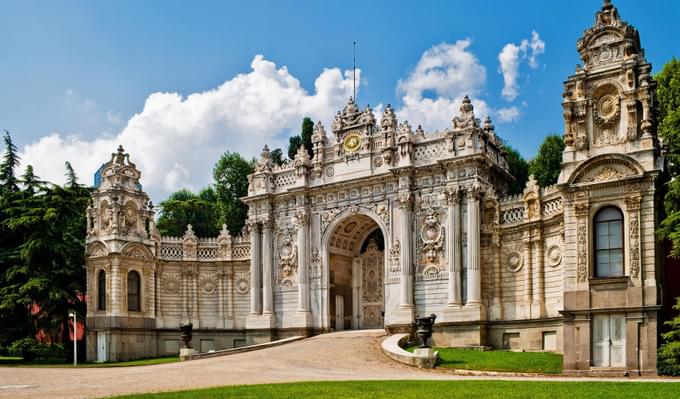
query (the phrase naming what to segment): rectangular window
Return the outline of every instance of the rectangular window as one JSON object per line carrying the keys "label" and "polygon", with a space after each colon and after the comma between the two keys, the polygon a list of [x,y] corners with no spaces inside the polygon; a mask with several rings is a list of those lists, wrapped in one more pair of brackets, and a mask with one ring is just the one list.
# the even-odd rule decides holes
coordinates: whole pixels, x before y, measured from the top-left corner
{"label": "rectangular window", "polygon": [[625,367],[625,315],[595,315],[592,320],[592,365],[595,367]]}

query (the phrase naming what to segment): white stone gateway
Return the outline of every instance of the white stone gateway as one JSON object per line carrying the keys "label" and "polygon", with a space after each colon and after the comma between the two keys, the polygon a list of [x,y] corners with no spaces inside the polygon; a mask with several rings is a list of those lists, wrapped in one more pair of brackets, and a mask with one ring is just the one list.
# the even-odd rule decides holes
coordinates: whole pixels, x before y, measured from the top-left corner
{"label": "white stone gateway", "polygon": [[140,173],[121,148],[101,170],[101,182],[88,209],[88,359],[113,360],[178,353],[179,323],[194,323],[194,347],[201,352],[295,336],[347,329],[384,328],[390,332],[407,332],[417,315],[436,314],[434,346],[484,347],[563,352],[565,372],[581,374],[607,372],[656,373],[657,310],[660,304],[660,248],[655,239],[655,182],[663,164],[653,116],[655,85],[635,28],[620,19],[615,8],[607,0],[577,46],[584,64],[566,81],[563,99],[566,147],[558,185],[540,188],[532,177],[522,195],[507,196],[509,175],[506,154],[490,119],[480,122],[467,96],[449,127],[431,134],[398,119],[388,104],[378,120],[369,106],[361,110],[352,99],[333,119],[329,135],[320,121],[314,126],[312,157],[302,148],[293,160],[276,167],[266,145],[249,181],[247,230],[243,236],[231,237],[225,228],[217,238],[197,238],[189,225],[185,237],[159,237],[149,202],[139,183]]}

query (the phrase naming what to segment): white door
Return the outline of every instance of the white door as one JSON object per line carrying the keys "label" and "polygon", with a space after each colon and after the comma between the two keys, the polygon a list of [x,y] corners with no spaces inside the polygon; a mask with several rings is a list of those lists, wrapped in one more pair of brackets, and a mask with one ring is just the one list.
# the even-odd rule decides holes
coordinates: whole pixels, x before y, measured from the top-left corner
{"label": "white door", "polygon": [[106,362],[107,360],[107,350],[106,333],[104,332],[98,332],[97,335],[97,362]]}
{"label": "white door", "polygon": [[344,295],[335,295],[335,326],[336,331],[340,331],[344,330]]}
{"label": "white door", "polygon": [[594,367],[625,367],[625,317],[622,315],[599,315],[593,317],[593,332],[592,336],[593,354],[592,359]]}

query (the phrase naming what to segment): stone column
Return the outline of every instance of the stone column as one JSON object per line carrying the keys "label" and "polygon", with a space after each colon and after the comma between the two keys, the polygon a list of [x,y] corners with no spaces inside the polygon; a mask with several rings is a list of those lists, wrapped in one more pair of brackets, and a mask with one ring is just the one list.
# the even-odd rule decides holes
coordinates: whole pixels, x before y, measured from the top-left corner
{"label": "stone column", "polygon": [[449,263],[448,300],[448,306],[462,306],[462,288],[461,253],[460,214],[460,206],[459,193],[457,187],[449,192],[449,213],[447,230],[448,234],[447,251],[447,256]]}
{"label": "stone column", "polygon": [[477,305],[481,304],[481,282],[480,259],[480,231],[479,208],[479,191],[473,188],[467,191],[468,200],[467,205],[467,218],[468,228],[467,232],[468,242],[467,255],[468,277],[468,296],[466,304]]}
{"label": "stone column", "polygon": [[545,288],[544,257],[544,246],[542,234],[539,230],[534,238],[534,244],[536,248],[536,260],[537,268],[536,275],[537,281],[536,294],[534,299],[537,303],[538,307],[538,313],[537,317],[541,318],[545,316]]}
{"label": "stone column", "polygon": [[399,193],[399,207],[401,214],[400,221],[401,251],[402,249],[401,266],[402,272],[400,286],[400,308],[413,308],[413,289],[412,252],[412,236],[411,232],[412,212],[411,208],[412,202],[410,193]]}
{"label": "stone column", "polygon": [[309,304],[310,302],[308,270],[309,266],[308,251],[309,221],[309,215],[306,210],[300,210],[295,217],[295,222],[297,229],[298,255],[298,290],[298,312],[309,312],[310,308]]}
{"label": "stone column", "polygon": [[260,227],[258,223],[253,223],[251,227],[251,261],[250,265],[251,283],[251,306],[250,315],[259,315],[261,312],[261,286],[260,282],[261,278],[261,258],[260,254],[261,248],[261,244]]}
{"label": "stone column", "polygon": [[224,266],[218,266],[217,275],[217,283],[218,305],[218,325],[223,328],[225,328],[225,303],[224,305],[225,291],[224,283],[226,272],[225,274]]}
{"label": "stone column", "polygon": [[193,268],[194,268],[192,273],[193,279],[193,294],[192,292],[193,300],[193,317],[198,321],[193,324],[197,327],[199,318],[200,320],[198,296],[199,298],[198,287],[199,271],[198,264],[194,264]]}
{"label": "stone column", "polygon": [[[525,265],[524,263],[525,271],[525,275],[524,279],[527,288],[525,301],[530,307],[533,301],[533,280],[532,247],[532,243],[528,231],[523,239]],[[528,317],[531,317],[530,313]]]}
{"label": "stone column", "polygon": [[125,301],[118,300],[124,298],[121,294],[122,287],[121,286],[120,260],[116,257],[112,257],[114,258],[110,258],[110,276],[106,276],[110,278],[110,288],[108,302],[111,306],[106,308],[110,310],[110,314],[113,316],[120,314],[122,305]]}
{"label": "stone column", "polygon": [[263,267],[262,282],[262,299],[263,303],[262,314],[274,314],[273,299],[272,273],[273,271],[273,256],[272,247],[273,243],[272,236],[272,227],[270,222],[266,222],[262,224],[262,263]]}
{"label": "stone column", "polygon": [[181,265],[181,285],[182,307],[182,319],[187,320],[189,312],[188,309],[188,285],[187,281],[188,277],[188,271],[186,265]]}

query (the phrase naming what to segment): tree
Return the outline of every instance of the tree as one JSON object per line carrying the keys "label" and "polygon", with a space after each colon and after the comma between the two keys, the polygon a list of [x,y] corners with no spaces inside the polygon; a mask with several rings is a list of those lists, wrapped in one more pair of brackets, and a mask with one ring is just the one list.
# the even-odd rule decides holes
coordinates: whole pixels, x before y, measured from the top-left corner
{"label": "tree", "polygon": [[310,158],[314,156],[312,139],[314,124],[310,117],[304,117],[301,128],[301,133],[298,135],[291,136],[289,140],[288,155],[289,159],[294,159],[299,147],[303,144],[306,148]]}
{"label": "tree", "polygon": [[2,162],[0,165],[0,190],[15,192],[19,191],[18,182],[14,171],[20,162],[16,145],[13,144],[11,136],[9,132],[6,129],[3,137],[6,150]]}
{"label": "tree", "polygon": [[[658,350],[658,370],[659,374],[680,376],[680,313],[672,319],[663,323],[671,329],[667,332],[662,334],[661,335],[665,342]],[[672,308],[680,312],[680,297],[678,297],[674,306]]]}
{"label": "tree", "polygon": [[[73,180],[74,185],[63,187],[51,184],[34,184],[33,189],[4,195],[0,219],[0,235],[4,242],[0,249],[0,321],[3,327],[0,337],[5,342],[34,335],[39,329],[56,341],[68,322],[67,312],[70,308],[84,316],[85,270],[85,243],[86,223],[85,212],[90,196],[90,189],[79,185]],[[8,322],[12,329],[4,329]]]}
{"label": "tree", "polygon": [[294,135],[289,138],[288,154],[288,158],[290,159],[294,159],[299,147],[302,145],[302,140],[300,136],[298,135]]}
{"label": "tree", "polygon": [[283,163],[283,154],[281,148],[277,148],[272,151],[271,152],[271,159],[274,165],[282,165]]}
{"label": "tree", "polygon": [[304,117],[301,128],[301,133],[300,135],[302,142],[307,150],[309,157],[312,158],[314,154],[313,149],[312,136],[313,134],[314,124],[310,117]]}
{"label": "tree", "polygon": [[214,190],[210,187],[204,189],[197,195],[188,190],[184,189],[171,194],[168,199],[160,203],[160,209],[157,227],[161,235],[168,236],[176,236],[180,237],[184,235],[188,224],[191,224],[194,232],[200,237],[213,237],[219,235],[217,207],[217,196]]}
{"label": "tree", "polygon": [[535,177],[540,186],[544,187],[552,185],[556,183],[561,170],[562,154],[565,147],[562,137],[552,134],[545,137],[544,141],[539,148],[537,156],[529,162],[529,166],[528,173]]}
{"label": "tree", "polygon": [[[665,216],[658,231],[660,237],[671,241],[672,247],[670,257],[680,257],[680,61],[674,58],[662,67],[664,68],[655,77],[657,84],[657,132],[666,147],[666,174],[667,182],[665,187],[664,204]],[[658,350],[658,370],[660,374],[680,375],[680,314],[676,316],[664,324],[669,327],[669,331],[661,335],[665,342]],[[679,296],[673,309],[680,311],[680,298]]]}
{"label": "tree", "polygon": [[680,61],[673,57],[655,77],[657,84],[657,97],[658,103],[657,112],[658,124],[657,131],[667,149],[666,156],[668,180],[664,201],[666,216],[662,222],[659,231],[660,236],[671,241],[672,245],[671,256],[680,258],[680,119]]}
{"label": "tree", "polygon": [[507,144],[503,144],[506,151],[506,157],[510,174],[516,179],[510,183],[508,189],[510,194],[515,194],[522,193],[528,180],[529,170],[529,166],[527,162],[516,149]]}
{"label": "tree", "polygon": [[248,194],[248,175],[254,172],[255,161],[246,161],[240,154],[233,152],[226,152],[218,161],[213,171],[217,200],[219,225],[226,224],[230,233],[233,235],[239,234],[245,223],[247,216],[247,207],[240,199]]}

